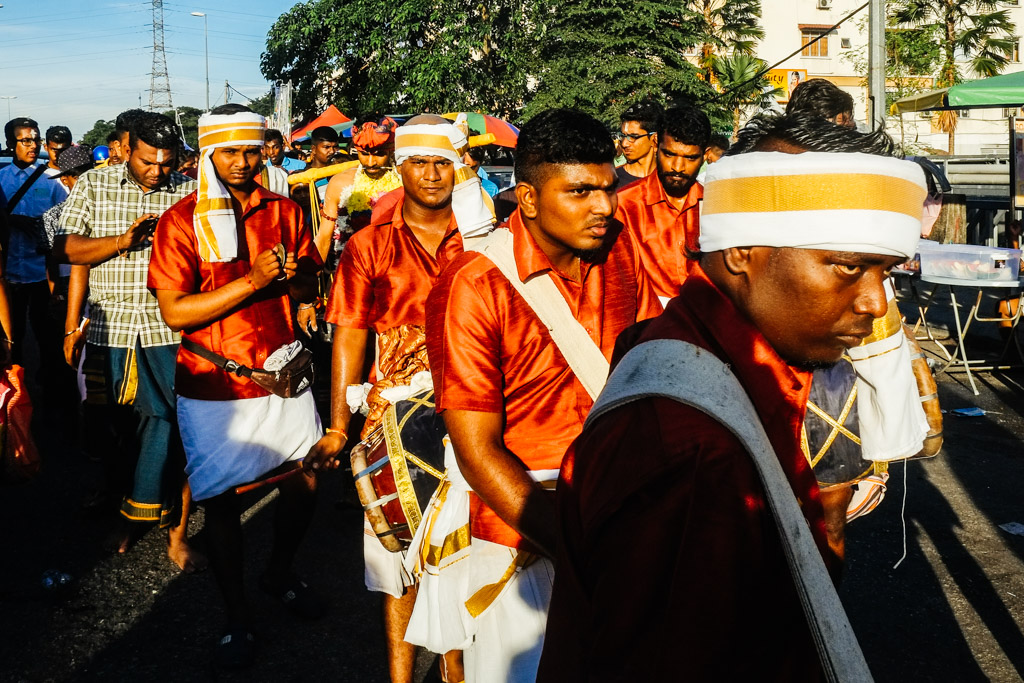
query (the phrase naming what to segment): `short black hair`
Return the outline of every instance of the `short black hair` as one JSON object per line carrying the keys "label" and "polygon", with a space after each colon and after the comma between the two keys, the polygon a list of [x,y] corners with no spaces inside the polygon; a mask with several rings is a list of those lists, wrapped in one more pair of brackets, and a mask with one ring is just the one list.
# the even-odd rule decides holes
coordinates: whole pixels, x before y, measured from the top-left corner
{"label": "short black hair", "polygon": [[283,146],[284,142],[282,132],[276,129],[266,129],[264,137],[265,142],[275,141]]}
{"label": "short black hair", "polygon": [[17,117],[7,122],[4,129],[6,142],[10,143],[14,141],[16,128],[33,128],[38,132],[39,128],[38,123],[33,119],[25,117]]}
{"label": "short black hair", "polygon": [[790,98],[786,108],[786,114],[809,113],[826,119],[833,120],[838,116],[845,113],[852,116],[854,108],[854,101],[852,96],[829,81],[820,78],[816,78],[799,83],[790,94]]}
{"label": "short black hair", "polygon": [[225,103],[227,104],[220,105],[210,110],[210,115],[231,115],[239,113],[252,113],[252,110],[248,107],[239,103]]}
{"label": "short black hair", "polygon": [[643,129],[649,133],[657,132],[660,128],[663,114],[663,108],[660,104],[653,102],[647,101],[635,103],[628,107],[622,114],[620,118],[620,122],[634,121],[638,122]]}
{"label": "short black hair", "polygon": [[130,133],[132,122],[142,115],[148,113],[139,108],[135,108],[124,111],[117,116],[114,123],[115,127],[114,132],[117,140],[126,133]]}
{"label": "short black hair", "polygon": [[478,146],[476,147],[468,147],[467,153],[472,159],[478,163],[482,163],[486,160],[487,154],[485,146]]}
{"label": "short black hair", "polygon": [[119,141],[122,134],[115,129],[110,132],[106,137],[106,141],[108,144],[112,142]]}
{"label": "short black hair", "polygon": [[46,141],[65,144],[72,144],[72,135],[70,129],[65,126],[53,126],[47,129],[45,136]]}
{"label": "short black hair", "polygon": [[720,133],[713,133],[708,143],[708,147],[716,147],[723,150],[723,152],[730,150],[730,140],[727,135]]}
{"label": "short black hair", "polygon": [[129,147],[135,149],[139,140],[155,148],[176,151],[181,143],[179,132],[173,121],[164,115],[153,112],[144,112],[133,120],[129,132]]}
{"label": "short black hair", "polygon": [[314,129],[311,134],[311,140],[313,144],[324,141],[338,143],[339,139],[338,133],[332,128],[328,126],[321,126]]}
{"label": "short black hair", "polygon": [[514,154],[514,173],[517,180],[537,186],[543,183],[542,167],[546,165],[613,164],[615,155],[615,147],[611,136],[605,126],[592,116],[576,110],[559,108],[542,111],[531,119],[521,128]]}
{"label": "short black hair", "polygon": [[771,141],[782,142],[808,151],[846,153],[855,152],[885,156],[897,156],[894,141],[880,128],[870,133],[860,133],[855,129],[838,125],[816,114],[805,112],[784,115],[764,114],[752,118],[738,134],[737,140],[728,152],[729,156],[763,149],[766,143]]}
{"label": "short black hair", "polygon": [[659,143],[663,140],[665,135],[669,135],[682,144],[696,146],[704,149],[708,146],[711,136],[711,124],[706,114],[700,109],[691,105],[679,105],[671,108],[664,112],[658,132]]}

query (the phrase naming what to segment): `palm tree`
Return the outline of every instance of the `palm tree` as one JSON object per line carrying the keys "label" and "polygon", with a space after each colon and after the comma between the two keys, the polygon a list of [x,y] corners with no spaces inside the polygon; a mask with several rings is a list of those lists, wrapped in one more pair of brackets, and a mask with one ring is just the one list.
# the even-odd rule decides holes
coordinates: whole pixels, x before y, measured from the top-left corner
{"label": "palm tree", "polygon": [[720,94],[716,101],[731,110],[733,115],[733,137],[739,132],[741,115],[744,109],[754,106],[764,109],[772,106],[780,92],[766,77],[767,69],[767,61],[745,54],[735,54],[723,57],[717,56],[712,58],[711,67],[715,73]]}
{"label": "palm tree", "polygon": [[[895,20],[916,30],[929,32],[938,38],[941,60],[936,86],[949,88],[962,80],[957,61],[958,56],[969,63],[969,73],[978,77],[989,77],[999,74],[1009,61],[1013,47],[1015,28],[1006,9],[999,9],[999,0],[899,0],[895,13]],[[948,133],[948,150],[951,155],[954,151],[957,116],[955,112],[944,112],[939,118],[939,128]]]}
{"label": "palm tree", "polygon": [[753,54],[757,41],[764,37],[764,30],[760,27],[761,5],[760,0],[686,0],[686,7],[697,15],[700,56],[698,60],[698,66],[703,72],[706,81],[713,82],[716,75],[713,66],[713,59],[717,56],[727,54]]}

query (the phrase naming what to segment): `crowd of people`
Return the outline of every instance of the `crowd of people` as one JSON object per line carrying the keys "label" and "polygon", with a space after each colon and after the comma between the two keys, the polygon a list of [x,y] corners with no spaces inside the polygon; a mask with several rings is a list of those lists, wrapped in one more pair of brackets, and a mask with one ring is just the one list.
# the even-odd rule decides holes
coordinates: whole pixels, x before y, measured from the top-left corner
{"label": "crowd of people", "polygon": [[[252,667],[259,653],[243,579],[242,489],[274,485],[280,490],[270,556],[258,587],[303,619],[321,618],[331,600],[302,579],[293,562],[314,514],[318,475],[348,465],[364,507],[365,588],[381,594],[390,681],[409,683],[418,647],[438,653],[438,677],[447,682],[670,680],[820,680],[824,668],[857,671],[864,664],[834,593],[845,555],[845,523],[878,504],[890,461],[926,453],[936,430],[921,408],[911,345],[902,328],[888,271],[915,253],[928,186],[918,164],[896,158],[890,138],[853,128],[853,99],[825,81],[810,80],[794,89],[787,113],[757,116],[730,142],[695,105],[640,102],[626,109],[616,136],[590,115],[562,108],[541,112],[522,126],[513,155],[514,181],[500,188],[483,169],[489,155],[460,118],[363,116],[344,140],[332,127],[315,128],[305,153],[242,104],[221,105],[199,118],[198,151],[186,148],[174,123],[158,113],[123,111],[103,149],[73,145],[69,129],[18,117],[4,127],[13,162],[0,170],[4,262],[0,317],[10,361],[23,363],[26,343],[38,347],[40,403],[81,416],[82,449],[103,461],[104,486],[83,504],[120,515],[109,549],[123,554],[154,525],[167,530],[169,559],[186,572],[209,568],[223,598],[225,628],[213,658],[223,669]],[[205,513],[203,552],[188,539],[188,515],[198,503]]]}

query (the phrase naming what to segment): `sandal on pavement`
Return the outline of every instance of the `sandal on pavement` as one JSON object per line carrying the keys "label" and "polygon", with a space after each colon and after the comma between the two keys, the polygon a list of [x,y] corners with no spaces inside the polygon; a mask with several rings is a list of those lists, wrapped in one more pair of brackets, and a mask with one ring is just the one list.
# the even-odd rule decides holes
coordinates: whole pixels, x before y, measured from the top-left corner
{"label": "sandal on pavement", "polygon": [[317,619],[325,615],[328,610],[328,601],[297,576],[292,575],[280,584],[274,586],[266,576],[261,578],[259,583],[261,590],[270,595],[277,598],[295,615],[305,619]]}
{"label": "sandal on pavement", "polygon": [[253,664],[256,653],[255,640],[253,634],[243,627],[229,628],[216,646],[214,660],[217,667],[223,669],[235,670],[248,668]]}

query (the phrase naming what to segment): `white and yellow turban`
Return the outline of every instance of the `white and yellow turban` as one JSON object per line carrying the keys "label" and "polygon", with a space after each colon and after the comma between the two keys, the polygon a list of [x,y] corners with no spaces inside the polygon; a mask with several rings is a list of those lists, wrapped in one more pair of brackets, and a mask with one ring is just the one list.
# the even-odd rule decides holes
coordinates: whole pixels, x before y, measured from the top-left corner
{"label": "white and yellow turban", "polygon": [[197,236],[200,259],[209,262],[224,262],[234,260],[238,253],[238,241],[236,227],[236,219],[229,192],[217,175],[210,156],[214,149],[231,146],[263,145],[266,123],[262,116],[249,112],[240,112],[235,114],[216,115],[208,113],[201,116],[198,123],[200,152],[199,171],[199,186],[193,224]]}
{"label": "white and yellow turban", "polygon": [[469,146],[468,137],[453,123],[422,123],[402,125],[395,132],[395,153],[396,165],[400,165],[411,156],[440,156],[452,162],[455,167],[455,185],[452,197],[452,207],[459,230],[463,237],[474,237],[483,235],[490,231],[495,221],[493,205],[483,188],[479,178],[475,172],[463,163],[462,158]]}
{"label": "white and yellow turban", "polygon": [[[889,255],[911,258],[916,252],[927,189],[923,172],[917,164],[893,158],[855,153],[802,153],[761,152],[722,158],[707,170],[700,227],[700,245],[703,252],[749,246],[786,247]],[[929,430],[912,370],[909,350],[892,286],[885,282],[888,313],[874,321],[874,333],[859,346],[848,350],[857,374],[857,395],[862,457],[876,462],[905,458],[918,453]]]}
{"label": "white and yellow turban", "polygon": [[732,247],[759,246],[819,249],[911,257],[916,253],[924,200],[927,192],[923,171],[917,164],[893,158],[857,153],[806,153],[757,152],[725,157],[707,168],[700,225],[700,248],[704,253]]}

